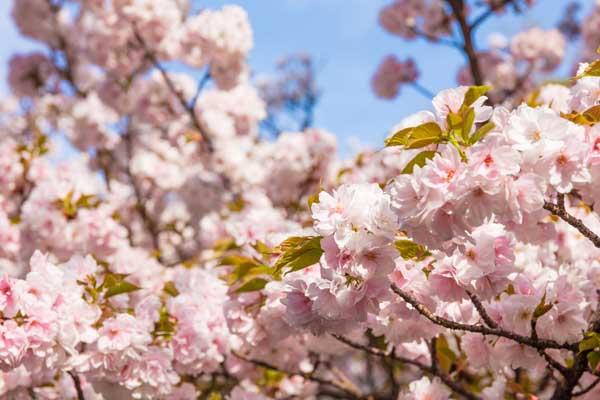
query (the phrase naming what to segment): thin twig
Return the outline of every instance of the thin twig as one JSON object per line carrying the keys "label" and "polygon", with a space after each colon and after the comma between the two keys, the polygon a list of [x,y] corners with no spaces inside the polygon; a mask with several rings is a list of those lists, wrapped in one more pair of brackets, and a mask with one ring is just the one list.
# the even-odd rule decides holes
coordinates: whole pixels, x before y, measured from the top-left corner
{"label": "thin twig", "polygon": [[215,150],[212,141],[208,136],[202,127],[193,108],[189,105],[181,91],[177,89],[167,71],[160,63],[156,56],[148,47],[144,39],[134,27],[133,31],[136,38],[143,50],[146,57],[160,73],[163,80],[169,89],[178,100],[181,106],[185,109],[189,116],[194,127],[202,137],[202,141],[207,150],[211,153]]}
{"label": "thin twig", "polygon": [[498,324],[490,317],[480,299],[476,295],[469,291],[465,291],[471,300],[478,312],[481,317],[487,325],[491,328],[498,328]]}
{"label": "thin twig", "polygon": [[537,349],[547,349],[551,348],[562,349],[577,351],[578,349],[576,344],[562,344],[553,340],[543,339],[535,339],[498,328],[491,328],[481,325],[473,325],[456,322],[433,314],[425,305],[416,300],[413,296],[397,287],[394,283],[390,288],[405,301],[413,306],[415,310],[435,324],[454,330],[464,331],[478,333],[485,335],[489,335],[503,337]]}
{"label": "thin twig", "polygon": [[564,207],[564,203],[562,209],[559,204],[554,204],[549,202],[545,202],[543,208],[549,211],[553,214],[559,217],[573,227],[577,229],[580,233],[591,241],[595,246],[595,247],[600,248],[600,237],[593,232],[579,219],[569,214]]}
{"label": "thin twig", "polygon": [[434,93],[417,82],[416,81],[409,84],[414,89],[420,94],[427,98],[428,99],[433,99],[433,97],[435,97]]}
{"label": "thin twig", "polygon": [[349,346],[376,356],[414,366],[421,370],[421,371],[438,377],[442,382],[456,393],[459,394],[468,400],[480,400],[480,398],[464,389],[461,385],[451,379],[448,375],[444,374],[437,369],[426,365],[412,359],[403,357],[390,352],[386,352],[379,349],[357,343],[352,341],[341,335],[333,335],[337,340],[348,345]]}
{"label": "thin twig", "polygon": [[245,361],[258,366],[269,369],[281,372],[288,375],[293,375],[300,376],[308,380],[310,380],[320,384],[327,385],[331,386],[339,390],[349,396],[353,399],[359,399],[362,397],[361,393],[358,393],[354,390],[344,386],[339,383],[331,381],[321,378],[314,376],[310,373],[298,372],[294,372],[286,371],[265,361],[252,359],[240,354],[236,352],[231,353],[238,358]]}
{"label": "thin twig", "polygon": [[125,144],[126,156],[125,171],[132,186],[136,203],[136,209],[151,237],[153,247],[158,253],[159,262],[162,262],[159,238],[160,231],[156,223],[147,210],[144,197],[131,168],[131,160],[133,156],[133,137],[129,123],[126,130],[122,137]]}
{"label": "thin twig", "polygon": [[66,372],[70,375],[74,383],[75,388],[77,393],[77,399],[80,400],[85,400],[85,399],[81,385],[81,383],[80,379],[78,375],[71,371]]}
{"label": "thin twig", "polygon": [[505,6],[513,2],[513,0],[504,0],[491,6],[484,12],[476,18],[471,24],[471,30],[473,31],[493,14],[497,11],[501,9]]}
{"label": "thin twig", "polygon": [[579,391],[573,393],[572,396],[575,397],[583,395],[589,392],[597,386],[600,382],[600,378],[598,378],[594,380],[594,382],[589,385],[585,388]]}
{"label": "thin twig", "polygon": [[456,41],[443,38],[444,37],[438,37],[419,30],[415,27],[410,28],[412,33],[416,36],[423,38],[430,42],[444,45],[450,47],[458,49],[462,49],[462,44]]}
{"label": "thin twig", "polygon": [[199,81],[197,87],[196,92],[190,103],[189,108],[194,109],[200,94],[203,90],[208,82],[210,81],[211,77],[210,70],[207,70]]}

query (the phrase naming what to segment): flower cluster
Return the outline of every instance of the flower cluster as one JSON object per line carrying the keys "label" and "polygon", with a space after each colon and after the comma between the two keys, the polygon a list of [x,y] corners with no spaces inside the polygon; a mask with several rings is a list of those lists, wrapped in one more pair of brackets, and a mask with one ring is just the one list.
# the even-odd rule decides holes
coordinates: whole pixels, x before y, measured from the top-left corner
{"label": "flower cluster", "polygon": [[[240,400],[348,398],[439,400],[465,398],[470,400],[599,398],[600,330],[598,286],[600,282],[600,189],[600,65],[589,50],[596,40],[597,6],[583,24],[586,60],[568,82],[537,85],[533,78],[557,70],[568,44],[558,31],[533,28],[507,41],[496,38],[489,52],[477,52],[468,36],[486,17],[525,5],[517,1],[487,1],[478,19],[461,0],[396,0],[382,10],[379,21],[386,30],[402,37],[452,43],[454,28],[460,26],[470,67],[460,72],[463,85],[432,95],[432,111],[421,111],[399,121],[380,150],[364,150],[348,161],[337,159],[335,136],[311,125],[312,109],[318,97],[312,61],[304,55],[282,61],[279,79],[252,81],[246,61],[254,42],[247,14],[239,6],[197,10],[186,0],[14,0],[12,16],[22,34],[40,43],[39,50],[11,58],[8,77],[11,93],[0,99],[0,381],[0,399],[91,399]],[[394,98],[404,83],[422,91],[415,62],[388,56],[371,82],[379,97]],[[280,129],[277,113],[286,108],[298,111],[301,131]],[[271,137],[261,135],[268,124]]]}

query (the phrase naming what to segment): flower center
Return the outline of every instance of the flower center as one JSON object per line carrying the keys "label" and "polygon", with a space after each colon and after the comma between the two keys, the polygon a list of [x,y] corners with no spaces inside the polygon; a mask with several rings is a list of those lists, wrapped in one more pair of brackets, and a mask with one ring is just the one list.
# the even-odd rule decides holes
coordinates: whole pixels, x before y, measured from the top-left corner
{"label": "flower center", "polygon": [[568,159],[564,154],[560,154],[558,158],[557,159],[557,163],[559,166],[563,166],[567,164],[568,160]]}

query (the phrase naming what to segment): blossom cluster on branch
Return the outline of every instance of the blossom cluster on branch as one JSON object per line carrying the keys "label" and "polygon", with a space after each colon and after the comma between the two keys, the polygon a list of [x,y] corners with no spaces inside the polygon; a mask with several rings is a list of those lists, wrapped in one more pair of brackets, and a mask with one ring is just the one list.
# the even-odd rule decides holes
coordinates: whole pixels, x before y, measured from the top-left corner
{"label": "blossom cluster on branch", "polygon": [[[145,399],[190,400],[342,399],[472,400],[597,398],[600,394],[600,218],[595,211],[600,192],[600,60],[580,64],[574,77],[562,84],[536,86],[535,80],[504,89],[505,78],[486,79],[493,87],[481,85],[472,63],[463,86],[441,91],[432,98],[432,109],[403,118],[391,131],[382,150],[361,152],[352,160],[338,160],[334,135],[309,126],[317,96],[311,60],[302,56],[282,62],[283,78],[253,82],[246,59],[254,43],[246,11],[237,6],[198,10],[184,0],[14,0],[12,14],[20,33],[39,42],[41,50],[12,57],[8,79],[12,93],[0,100],[0,399]],[[483,19],[468,22],[466,1],[396,1],[381,13],[382,26],[401,37],[440,40],[460,24],[469,58],[487,66],[486,56],[472,53],[471,32]],[[564,48],[558,32],[534,30],[515,36],[505,60],[549,72],[560,62]],[[388,98],[397,94],[397,82],[414,83],[419,74],[413,62],[387,58],[375,81],[376,90]],[[289,107],[307,116],[301,132],[278,131],[270,141],[260,135],[260,124],[276,121],[270,111]],[[597,7],[580,30],[587,47],[594,45]],[[486,1],[485,18],[522,2]],[[519,89],[505,98],[501,91]]]}

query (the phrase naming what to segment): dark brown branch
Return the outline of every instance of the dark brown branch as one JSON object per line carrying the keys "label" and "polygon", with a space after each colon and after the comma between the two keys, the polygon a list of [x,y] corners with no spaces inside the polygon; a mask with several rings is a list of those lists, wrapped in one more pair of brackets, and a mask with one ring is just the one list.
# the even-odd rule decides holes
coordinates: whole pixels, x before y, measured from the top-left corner
{"label": "dark brown branch", "polygon": [[551,348],[577,351],[577,344],[562,344],[553,340],[543,339],[535,339],[498,328],[491,328],[481,325],[473,325],[456,322],[433,314],[425,305],[416,300],[413,296],[397,287],[394,283],[390,288],[405,301],[413,306],[415,310],[435,324],[454,330],[471,332],[507,338],[522,344],[538,349],[547,349]]}
{"label": "dark brown branch", "polygon": [[515,0],[503,0],[503,1],[496,3],[488,8],[488,9],[476,18],[471,24],[471,31],[473,31],[481,24],[497,11],[498,11],[507,5],[513,2]]}
{"label": "dark brown branch", "polygon": [[478,58],[473,39],[471,26],[467,23],[465,6],[463,0],[446,0],[452,9],[454,16],[458,22],[463,39],[463,49],[468,59],[471,72],[475,85],[483,85],[483,76],[480,67]]}
{"label": "dark brown branch", "polygon": [[138,213],[151,237],[153,249],[159,252],[158,258],[161,262],[163,261],[161,257],[160,250],[159,235],[160,231],[154,220],[150,215],[146,207],[144,197],[131,168],[131,160],[133,156],[133,140],[131,128],[128,126],[122,138],[125,143],[126,156],[125,169],[126,174],[132,186],[136,203],[135,207]]}
{"label": "dark brown branch", "polygon": [[168,88],[178,100],[181,106],[185,109],[189,116],[194,127],[202,137],[202,143],[211,154],[215,150],[212,141],[208,136],[202,127],[200,122],[197,117],[193,107],[189,105],[181,91],[177,89],[165,68],[160,63],[155,54],[149,49],[144,40],[134,27],[133,31],[136,38],[145,53],[145,56],[159,72]]}
{"label": "dark brown branch", "polygon": [[357,392],[353,389],[344,386],[339,383],[331,381],[321,378],[317,377],[310,373],[286,371],[265,361],[253,359],[247,357],[236,352],[231,353],[238,358],[242,360],[255,365],[261,367],[281,372],[287,375],[294,375],[303,377],[305,379],[324,385],[328,385],[342,392],[348,396],[353,399],[358,399],[362,398],[362,394]]}
{"label": "dark brown branch", "polygon": [[430,355],[431,359],[431,369],[434,371],[438,371],[437,356],[437,338],[435,337],[433,338],[432,338],[429,344]]}
{"label": "dark brown branch", "polygon": [[396,355],[392,352],[386,352],[379,349],[357,343],[350,340],[340,335],[333,335],[337,340],[349,346],[381,358],[388,359],[416,367],[423,372],[433,375],[439,378],[442,382],[456,393],[468,400],[480,400],[480,398],[464,389],[461,385],[454,381],[448,376],[439,371],[437,368],[423,364],[415,360]]}
{"label": "dark brown branch", "polygon": [[66,372],[70,375],[74,383],[75,388],[77,393],[77,399],[80,400],[85,400],[85,399],[81,385],[81,383],[80,379],[78,375],[71,371]]}
{"label": "dark brown branch", "polygon": [[452,40],[444,39],[445,38],[435,36],[419,30],[415,27],[410,29],[412,33],[416,36],[424,39],[432,43],[440,44],[461,50],[462,48],[461,43]]}
{"label": "dark brown branch", "polygon": [[569,214],[564,207],[560,207],[560,205],[551,203],[546,201],[544,204],[544,209],[548,210],[553,214],[559,217],[570,225],[578,230],[581,234],[587,238],[598,248],[600,248],[600,237],[593,232],[579,219]]}
{"label": "dark brown branch", "polygon": [[471,300],[478,312],[481,317],[487,325],[491,328],[498,328],[497,323],[490,317],[480,299],[474,294],[469,291],[465,291]]}
{"label": "dark brown branch", "polygon": [[564,366],[557,361],[549,355],[544,351],[539,349],[539,353],[552,368],[560,372],[563,376],[568,374],[568,368]]}
{"label": "dark brown branch", "polygon": [[579,391],[573,393],[572,396],[575,397],[581,396],[589,392],[597,386],[600,382],[600,378],[597,378],[596,380],[585,388]]}
{"label": "dark brown branch", "polygon": [[[573,396],[572,394],[579,381],[585,372],[588,371],[588,362],[587,357],[591,350],[578,352],[574,360],[572,367],[570,368],[563,375],[565,381],[557,385],[553,394],[550,400],[570,400]],[[591,332],[600,332],[600,308],[597,308],[592,317],[587,330]],[[596,373],[592,372],[597,376]]]}

